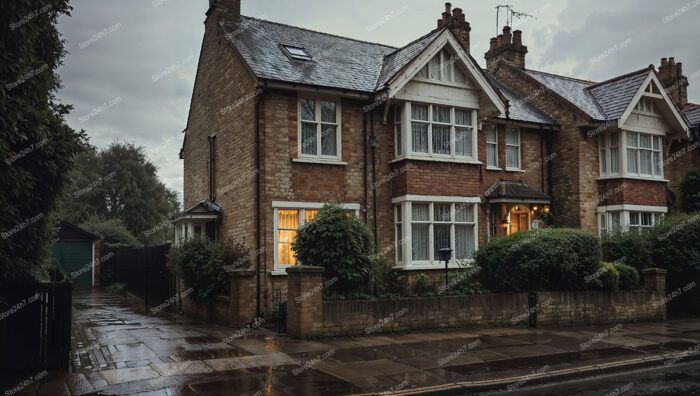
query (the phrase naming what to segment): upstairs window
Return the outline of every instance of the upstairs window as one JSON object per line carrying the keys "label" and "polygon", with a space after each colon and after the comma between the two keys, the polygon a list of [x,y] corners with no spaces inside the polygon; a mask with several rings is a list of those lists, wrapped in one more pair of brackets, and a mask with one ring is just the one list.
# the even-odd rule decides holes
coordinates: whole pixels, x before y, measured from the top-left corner
{"label": "upstairs window", "polygon": [[658,114],[656,106],[651,98],[646,97],[642,97],[638,102],[634,109],[638,112],[649,114]]}
{"label": "upstairs window", "polygon": [[299,157],[323,160],[331,160],[339,161],[341,156],[340,109],[339,101],[322,99],[308,98],[301,98],[299,102]]}
{"label": "upstairs window", "polygon": [[487,167],[498,168],[498,131],[496,125],[488,125],[487,128],[486,145],[487,143]]}
{"label": "upstairs window", "polygon": [[[423,155],[447,158],[459,160],[475,159],[476,136],[474,123],[476,119],[474,110],[461,109],[452,107],[412,103],[407,103],[410,124],[410,153],[419,156]],[[401,147],[401,153],[397,152],[397,156],[403,154],[403,143],[397,143],[397,149]],[[397,130],[396,139],[402,139],[403,135]]]}
{"label": "upstairs window", "polygon": [[516,128],[512,128],[508,127],[506,130],[506,169],[512,169],[517,170],[521,169],[521,142],[520,131]]}
{"label": "upstairs window", "polygon": [[626,132],[627,144],[627,173],[633,175],[652,177],[662,177],[661,163],[660,136],[638,133]]}
{"label": "upstairs window", "polygon": [[422,68],[418,73],[418,77],[431,80],[451,83],[466,84],[466,76],[465,74],[458,65],[457,56],[445,49],[443,49],[429,61],[427,65]]}
{"label": "upstairs window", "polygon": [[282,49],[285,54],[292,59],[306,61],[312,60],[312,57],[304,48],[285,45],[281,45]]}
{"label": "upstairs window", "polygon": [[620,134],[616,132],[615,133],[603,134],[599,135],[599,147],[600,153],[599,157],[600,169],[601,176],[620,174]]}

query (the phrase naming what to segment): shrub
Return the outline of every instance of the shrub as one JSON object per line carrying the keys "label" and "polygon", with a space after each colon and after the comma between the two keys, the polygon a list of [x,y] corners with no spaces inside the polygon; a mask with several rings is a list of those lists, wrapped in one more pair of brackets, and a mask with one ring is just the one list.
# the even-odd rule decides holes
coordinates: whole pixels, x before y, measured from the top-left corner
{"label": "shrub", "polygon": [[220,242],[210,241],[205,238],[191,238],[169,252],[168,259],[169,266],[177,271],[183,278],[187,286],[193,288],[192,297],[199,299],[212,299],[215,295],[229,294],[229,270],[240,267],[245,268],[249,262],[248,250],[240,243],[230,243],[225,245]]}
{"label": "shrub", "polygon": [[338,279],[333,289],[347,296],[351,294],[366,295],[371,293],[370,276],[376,262],[371,234],[364,223],[354,216],[350,216],[338,203],[325,204],[313,220],[304,224],[299,230],[292,247],[299,262],[305,265],[321,266],[325,268],[326,279]]}
{"label": "shrub", "polygon": [[415,279],[411,287],[411,291],[413,295],[422,297],[429,296],[433,296],[436,294],[437,290],[433,279],[424,274],[418,274]]}
{"label": "shrub", "polygon": [[700,167],[689,171],[685,174],[680,186],[682,207],[685,212],[693,212],[700,209]]}
{"label": "shrub", "polygon": [[406,287],[406,278],[402,271],[398,271],[391,268],[389,264],[382,260],[377,260],[371,276],[374,296],[381,299],[386,299],[395,298],[407,295],[408,291]]}
{"label": "shrub", "polygon": [[619,274],[619,288],[622,290],[635,290],[639,288],[640,282],[640,278],[638,270],[632,266],[626,264],[620,263],[614,263],[614,265],[617,270]]}
{"label": "shrub", "polygon": [[665,218],[663,222],[655,226],[649,234],[651,249],[651,258],[654,267],[662,268],[669,271],[668,277],[672,281],[678,280],[682,281],[684,277],[700,269],[700,249],[697,244],[700,239],[700,214],[679,214]]}
{"label": "shrub", "polygon": [[132,247],[141,245],[137,238],[129,231],[120,219],[106,219],[99,217],[92,217],[80,226],[82,228],[100,237],[100,242],[105,244],[112,249],[123,247]]}
{"label": "shrub", "polygon": [[448,271],[447,288],[445,288],[444,281],[444,276],[437,279],[438,283],[438,293],[445,295],[469,295],[486,293],[487,291],[476,279],[479,271],[479,267],[467,265],[458,261],[460,268],[457,270]]}
{"label": "shrub", "polygon": [[598,275],[596,284],[598,288],[608,291],[615,291],[619,290],[620,274],[615,264],[606,262],[601,262],[597,274]]}
{"label": "shrub", "polygon": [[586,276],[595,273],[600,259],[600,248],[597,237],[580,230],[566,229],[546,229],[542,230],[522,232],[509,237],[496,238],[478,250],[475,263],[480,267],[479,279],[486,288],[494,292],[521,292],[541,290],[581,290],[590,286],[585,280]]}
{"label": "shrub", "polygon": [[624,262],[640,270],[653,266],[651,259],[651,245],[649,241],[649,237],[647,233],[630,232],[616,232],[602,238],[601,240],[602,260],[610,262]]}

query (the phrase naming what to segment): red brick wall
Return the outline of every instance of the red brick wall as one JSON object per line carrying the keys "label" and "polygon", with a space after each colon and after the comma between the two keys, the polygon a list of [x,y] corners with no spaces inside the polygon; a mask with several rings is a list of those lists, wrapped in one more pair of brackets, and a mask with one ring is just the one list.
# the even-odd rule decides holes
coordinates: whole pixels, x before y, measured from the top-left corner
{"label": "red brick wall", "polygon": [[662,181],[652,181],[629,179],[614,179],[610,180],[598,180],[599,202],[597,206],[626,204],[631,205],[666,206],[666,183]]}
{"label": "red brick wall", "polygon": [[209,144],[206,136],[216,132],[216,201],[222,206],[223,214],[219,229],[219,236],[221,240],[235,239],[244,241],[251,250],[256,250],[254,236],[254,191],[255,186],[254,137],[254,106],[255,82],[239,55],[225,38],[213,14],[206,20],[205,31],[188,121],[186,140],[184,146],[184,203],[185,209],[202,199],[208,198],[209,188],[208,162],[209,158]]}

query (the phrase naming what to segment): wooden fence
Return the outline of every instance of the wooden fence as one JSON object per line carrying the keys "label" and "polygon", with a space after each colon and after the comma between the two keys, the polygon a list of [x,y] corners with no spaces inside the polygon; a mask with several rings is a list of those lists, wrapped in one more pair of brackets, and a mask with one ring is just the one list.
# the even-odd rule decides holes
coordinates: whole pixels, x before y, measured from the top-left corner
{"label": "wooden fence", "polygon": [[170,249],[170,244],[138,248],[121,248],[113,250],[105,249],[104,255],[114,253],[110,258],[102,263],[101,275],[103,284],[114,282],[125,284],[130,292],[144,301],[146,308],[157,307],[176,294],[175,280],[173,275],[166,265],[167,259],[167,254]]}
{"label": "wooden fence", "polygon": [[44,283],[12,286],[1,291],[4,302],[0,311],[0,373],[8,373],[21,372],[29,370],[68,369],[71,343],[71,327],[72,283],[68,282]]}

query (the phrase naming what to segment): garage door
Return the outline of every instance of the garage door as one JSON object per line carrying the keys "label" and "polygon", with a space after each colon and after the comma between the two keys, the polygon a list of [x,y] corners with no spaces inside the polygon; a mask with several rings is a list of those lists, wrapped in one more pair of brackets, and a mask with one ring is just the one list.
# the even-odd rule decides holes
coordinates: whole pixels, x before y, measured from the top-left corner
{"label": "garage door", "polygon": [[61,266],[68,275],[73,278],[74,287],[91,287],[92,283],[92,242],[60,242],[55,246],[53,257]]}

